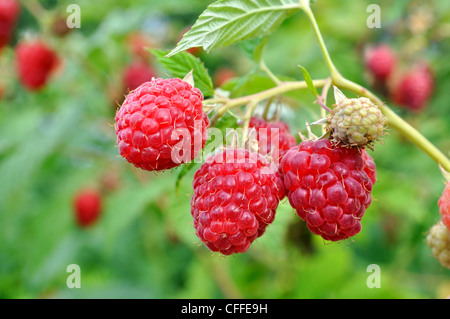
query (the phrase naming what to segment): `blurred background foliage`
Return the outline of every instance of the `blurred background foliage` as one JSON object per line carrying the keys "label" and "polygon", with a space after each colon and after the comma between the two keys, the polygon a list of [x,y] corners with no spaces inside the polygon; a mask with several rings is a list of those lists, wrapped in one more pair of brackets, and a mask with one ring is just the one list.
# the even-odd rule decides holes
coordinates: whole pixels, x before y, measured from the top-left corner
{"label": "blurred background foliage", "polygon": [[[35,16],[24,6],[11,46],[0,53],[0,69],[3,94],[0,103],[0,298],[7,298],[419,298],[443,298],[450,295],[450,273],[433,258],[425,242],[427,230],[439,220],[437,201],[444,187],[443,178],[436,163],[393,130],[372,153],[378,168],[378,181],[373,190],[374,201],[362,220],[362,231],[350,241],[328,244],[316,236],[311,236],[285,199],[279,207],[275,221],[245,254],[227,257],[211,254],[195,236],[189,209],[193,169],[181,180],[179,190],[174,189],[179,169],[158,174],[137,170],[120,157],[115,146],[114,115],[121,96],[121,73],[134,56],[130,53],[129,35],[137,32],[144,35],[155,49],[171,49],[211,1],[196,0],[134,1],[81,1],[81,28],[73,30],[62,38],[48,32],[48,16]],[[312,6],[334,63],[344,76],[370,88],[363,60],[363,49],[366,44],[385,42],[402,52],[406,69],[409,59],[419,55],[432,63],[436,81],[435,92],[428,107],[419,114],[394,106],[391,107],[448,155],[450,148],[450,109],[449,98],[450,76],[449,51],[450,5],[448,1],[340,1],[318,0]],[[286,20],[270,39],[264,53],[265,62],[279,77],[303,80],[298,64],[305,67],[313,78],[325,78],[328,73],[309,24],[301,11]],[[20,84],[14,70],[14,46],[26,33],[39,34],[55,48],[64,61],[63,66],[44,90],[34,93],[26,91]],[[219,69],[228,68],[238,77],[255,67],[239,44],[208,53],[196,52],[213,78]],[[72,203],[74,194],[84,187],[95,187],[103,192],[104,207],[100,220],[92,227],[83,230],[75,222]],[[306,91],[288,95],[291,99],[281,116],[292,127],[292,133],[305,130],[305,122],[320,118],[319,109],[310,93]],[[381,7],[382,29],[366,28],[367,5],[375,2]],[[236,91],[236,95],[248,94],[272,86],[266,77],[254,75],[254,79]],[[66,266],[77,263],[81,269],[81,289],[68,289]],[[379,264],[381,271],[381,288],[368,288],[366,284],[369,264]],[[65,19],[68,1],[45,0],[40,3],[47,12],[59,12]],[[413,28],[412,16],[430,14],[432,19],[422,19],[423,28]],[[148,59],[161,77],[171,76],[150,55]],[[227,86],[236,88],[231,80]]]}

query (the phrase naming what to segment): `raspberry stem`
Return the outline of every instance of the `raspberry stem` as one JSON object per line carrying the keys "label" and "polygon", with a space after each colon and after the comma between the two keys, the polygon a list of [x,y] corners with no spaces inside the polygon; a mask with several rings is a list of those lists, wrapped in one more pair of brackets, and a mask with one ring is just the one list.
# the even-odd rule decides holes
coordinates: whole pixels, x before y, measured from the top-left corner
{"label": "raspberry stem", "polygon": [[245,144],[248,138],[248,132],[250,120],[257,106],[257,103],[253,101],[251,101],[247,106],[245,112],[243,127],[242,141],[242,145],[246,145]]}
{"label": "raspberry stem", "polygon": [[368,98],[379,107],[381,111],[386,117],[388,121],[388,125],[398,131],[426,153],[445,169],[445,170],[450,172],[450,160],[426,138],[418,131],[394,112],[374,94],[360,85],[340,76],[339,78],[333,79],[335,85],[342,89],[346,89],[364,97]]}
{"label": "raspberry stem", "polygon": [[[326,105],[327,97],[330,86],[331,88],[332,81],[331,77],[327,79],[323,87],[322,91],[321,96],[318,96],[318,100],[319,104],[321,102],[325,105]],[[327,110],[326,109],[322,107],[321,110],[321,118],[325,118]],[[326,133],[325,129],[325,125],[322,125],[322,134],[324,134]]]}
{"label": "raspberry stem", "polygon": [[[210,105],[212,101],[222,105],[217,108],[215,116],[211,120],[211,125],[214,125],[220,117],[224,115],[227,111],[235,107],[249,104],[251,102],[256,104],[260,102],[275,96],[295,90],[299,90],[308,88],[307,82],[303,81],[291,81],[287,82],[282,82],[278,85],[272,88],[250,95],[232,99],[223,99],[205,100],[203,105]],[[314,87],[322,87],[325,83],[326,79],[322,79],[318,80],[313,80]]]}
{"label": "raspberry stem", "polygon": [[[329,78],[325,79],[312,80],[315,87],[322,87],[324,96],[320,98],[323,101],[329,85],[332,84],[341,89],[346,89],[363,97],[367,97],[378,106],[387,119],[389,126],[395,129],[421,149],[439,164],[444,169],[450,172],[450,160],[434,145],[418,131],[400,117],[385,104],[372,92],[360,85],[347,79],[338,71],[333,62],[327,49],[314,15],[307,0],[300,0],[301,8],[305,13],[310,21],[317,40],[331,76],[331,84]],[[245,121],[247,119],[248,113],[253,111],[258,103],[267,99],[295,90],[299,90],[308,88],[306,81],[292,81],[282,82],[274,76],[261,59],[260,64],[260,68],[267,73],[276,84],[273,88],[250,95],[232,99],[224,98],[205,100],[204,107],[220,104],[216,109],[216,113],[211,120],[211,125],[215,124],[219,118],[232,108],[244,105],[253,105],[246,109]]]}
{"label": "raspberry stem", "polygon": [[340,74],[332,61],[332,60],[327,49],[322,36],[316,20],[314,15],[311,9],[308,1],[300,0],[301,8],[307,16],[311,24],[320,48],[332,77],[333,78],[340,76]]}
{"label": "raspberry stem", "polygon": [[367,97],[380,108],[381,112],[386,116],[389,126],[395,129],[415,144],[432,158],[446,170],[450,172],[450,160],[438,149],[419,132],[394,112],[377,97],[376,95],[360,85],[349,80],[342,76],[333,63],[326,47],[322,36],[314,15],[308,3],[304,0],[300,0],[302,10],[304,11],[310,21],[331,76],[333,84],[341,89],[346,89],[361,96]]}
{"label": "raspberry stem", "polygon": [[260,64],[260,66],[259,66],[262,71],[266,73],[269,77],[276,85],[280,85],[282,83],[281,80],[278,79],[267,66],[264,61],[264,60],[261,59]]}

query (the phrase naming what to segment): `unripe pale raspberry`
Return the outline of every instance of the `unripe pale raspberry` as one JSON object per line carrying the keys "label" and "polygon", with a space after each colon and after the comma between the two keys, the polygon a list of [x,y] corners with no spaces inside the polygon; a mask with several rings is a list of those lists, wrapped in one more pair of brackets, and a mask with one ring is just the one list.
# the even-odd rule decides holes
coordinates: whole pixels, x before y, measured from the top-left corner
{"label": "unripe pale raspberry", "polygon": [[301,218],[306,221],[308,227],[313,233],[322,236],[325,240],[338,241],[355,235],[361,231],[361,219],[371,202],[371,192],[376,178],[375,165],[371,157],[364,149],[346,148],[332,145],[331,140],[321,139],[314,141],[304,141],[287,152],[281,162],[281,168],[284,173],[284,184],[287,190],[289,202]]}
{"label": "unripe pale raspberry", "polygon": [[442,195],[438,201],[439,211],[441,215],[442,219],[442,221],[447,227],[450,231],[450,182],[447,182],[447,184],[444,190]]}
{"label": "unripe pale raspberry", "polygon": [[345,99],[336,105],[328,115],[328,124],[326,129],[331,135],[332,142],[338,145],[349,147],[363,147],[367,146],[371,148],[374,142],[380,139],[383,135],[386,122],[386,119],[378,107],[366,97]]}
{"label": "unripe pale raspberry", "polygon": [[393,102],[411,111],[421,111],[426,107],[432,95],[434,88],[434,77],[429,67],[425,65],[419,65],[401,76],[400,80],[393,86],[391,93],[391,98]]}
{"label": "unripe pale raspberry", "polygon": [[20,13],[21,8],[19,2],[16,0],[0,0],[0,50],[9,43],[11,38],[18,18]]}
{"label": "unripe pale raspberry", "polygon": [[194,225],[197,235],[210,250],[227,255],[246,252],[253,241],[264,233],[267,226],[273,222],[277,206],[284,193],[284,186],[275,166],[266,160],[261,154],[242,149],[227,149],[208,158],[195,174],[193,183],[194,193],[191,199],[191,213],[194,219]]}
{"label": "unripe pale raspberry", "polygon": [[48,81],[52,73],[59,64],[59,59],[57,53],[50,48],[47,44],[39,40],[34,41],[28,41],[22,42],[17,45],[15,50],[16,54],[16,66],[19,78],[23,86],[32,91],[36,91],[44,87]]}
{"label": "unripe pale raspberry", "polygon": [[189,162],[199,154],[206,143],[209,121],[202,109],[203,94],[197,88],[193,87],[187,82],[177,78],[171,79],[156,78],[141,85],[127,95],[125,100],[115,116],[115,130],[120,155],[135,166],[142,169],[152,171],[159,171],[171,168]]}
{"label": "unripe pale raspberry", "polygon": [[440,220],[437,224],[433,225],[429,232],[427,236],[427,244],[430,248],[434,257],[438,260],[443,267],[450,269],[450,231]]}
{"label": "unripe pale raspberry", "polygon": [[389,46],[385,44],[381,44],[373,48],[368,49],[366,56],[366,61],[365,61],[367,69],[373,74],[375,78],[382,80],[386,80],[393,72],[395,68],[396,64],[396,55],[393,49]]}
{"label": "unripe pale raspberry", "polygon": [[93,189],[83,189],[75,195],[73,204],[74,208],[75,216],[77,223],[82,227],[87,227],[93,225],[98,219],[102,212],[102,196],[97,190]]}
{"label": "unripe pale raspberry", "polygon": [[267,155],[274,151],[278,152],[278,164],[284,155],[289,149],[297,144],[295,138],[291,135],[289,126],[284,122],[280,121],[274,122],[268,122],[261,118],[255,117],[251,117],[249,124],[249,128],[255,128],[257,135],[256,137],[258,142],[258,151],[263,155]]}

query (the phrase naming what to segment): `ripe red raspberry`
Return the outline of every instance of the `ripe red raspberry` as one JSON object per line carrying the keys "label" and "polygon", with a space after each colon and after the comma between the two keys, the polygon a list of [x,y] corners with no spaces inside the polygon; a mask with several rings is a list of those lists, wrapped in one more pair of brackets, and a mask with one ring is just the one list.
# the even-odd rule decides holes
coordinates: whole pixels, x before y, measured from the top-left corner
{"label": "ripe red raspberry", "polygon": [[236,74],[233,70],[229,68],[224,67],[216,70],[214,74],[214,82],[216,87],[220,87],[228,81],[236,76]]}
{"label": "ripe red raspberry", "polygon": [[195,174],[193,183],[194,193],[191,199],[191,213],[194,219],[194,225],[197,235],[210,250],[220,252],[225,255],[246,252],[253,241],[264,233],[267,226],[273,222],[277,206],[284,193],[284,186],[275,166],[266,160],[261,154],[242,149],[226,149],[222,152],[209,157]]}
{"label": "ripe red raspberry", "polygon": [[123,81],[126,92],[131,91],[135,89],[145,82],[151,81],[153,77],[156,77],[156,71],[150,66],[145,63],[141,62],[135,62],[127,66],[123,74]]}
{"label": "ripe red raspberry", "polygon": [[278,158],[276,163],[280,163],[281,159],[288,150],[297,144],[295,138],[291,135],[289,126],[284,122],[280,121],[276,122],[268,122],[261,118],[255,117],[251,117],[249,124],[249,128],[254,128],[256,129],[259,151],[262,155],[266,155],[273,151],[278,152]]}
{"label": "ripe red raspberry", "polygon": [[126,43],[128,47],[131,54],[137,59],[143,61],[147,61],[151,57],[151,53],[147,50],[155,45],[152,42],[150,37],[143,32],[138,31],[134,31],[128,35],[126,39]]}
{"label": "ripe red raspberry", "polygon": [[396,64],[396,55],[393,49],[389,46],[385,44],[381,44],[373,48],[368,49],[366,56],[366,61],[365,61],[367,69],[378,79],[383,80],[387,79],[391,75],[395,68]]}
{"label": "ripe red raspberry", "polygon": [[360,221],[371,202],[371,191],[376,178],[375,165],[369,154],[363,149],[359,150],[355,148],[333,147],[329,140],[305,141],[288,151],[281,162],[281,168],[284,173],[284,184],[287,189],[289,202],[301,218],[306,221],[308,227],[313,233],[322,236],[325,240],[338,241],[356,235],[361,229]]}
{"label": "ripe red raspberry", "polygon": [[19,2],[15,0],[0,0],[0,50],[9,43],[15,27],[21,8]]}
{"label": "ripe red raspberry", "polygon": [[391,94],[393,102],[412,111],[420,111],[426,106],[433,92],[434,86],[434,78],[430,68],[424,65],[421,65],[403,75],[394,87]]}
{"label": "ripe red raspberry", "polygon": [[442,218],[442,221],[450,231],[450,182],[448,182],[444,190],[442,195],[438,201],[439,210]]}
{"label": "ripe red raspberry", "polygon": [[156,78],[141,85],[136,89],[128,94],[120,109],[116,113],[115,119],[116,123],[115,128],[120,155],[135,166],[144,170],[157,171],[168,169],[189,162],[197,156],[206,143],[209,121],[202,109],[203,96],[200,90],[192,86],[187,82],[177,78],[171,79]]}
{"label": "ripe red raspberry", "polygon": [[87,227],[94,224],[98,219],[102,212],[102,198],[101,194],[97,191],[93,189],[82,189],[75,195],[73,204],[74,206],[75,217],[78,224],[82,227]]}
{"label": "ripe red raspberry", "polygon": [[45,86],[48,81],[51,74],[59,64],[59,59],[56,53],[43,42],[39,40],[34,41],[26,41],[18,44],[16,48],[16,66],[19,78],[24,87],[32,91],[38,90]]}

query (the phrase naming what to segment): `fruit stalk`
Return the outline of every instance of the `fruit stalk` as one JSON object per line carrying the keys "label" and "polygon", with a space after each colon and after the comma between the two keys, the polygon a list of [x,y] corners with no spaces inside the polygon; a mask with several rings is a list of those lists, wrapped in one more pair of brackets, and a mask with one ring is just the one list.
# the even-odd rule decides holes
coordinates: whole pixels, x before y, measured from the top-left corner
{"label": "fruit stalk", "polygon": [[382,113],[386,116],[389,126],[395,129],[400,133],[407,138],[426,153],[438,163],[447,171],[450,171],[450,160],[434,145],[418,131],[394,112],[375,95],[370,91],[356,83],[341,77],[338,78],[333,80],[334,84],[342,89],[346,89],[364,97],[368,98],[379,107]]}
{"label": "fruit stalk", "polygon": [[374,103],[378,106],[387,119],[389,126],[395,129],[421,149],[444,168],[445,170],[450,171],[450,160],[438,149],[419,132],[395,113],[374,94],[365,88],[347,79],[341,75],[333,63],[326,47],[322,36],[314,15],[309,5],[304,3],[301,1],[303,10],[309,19],[315,34],[326,63],[331,74],[332,80],[334,85],[341,89],[346,89],[361,96],[369,98]]}
{"label": "fruit stalk", "polygon": [[[249,104],[251,102],[256,104],[262,101],[275,96],[295,90],[305,89],[308,87],[306,81],[286,81],[288,82],[283,82],[279,85],[267,90],[266,90],[250,95],[232,99],[226,99],[220,100],[214,99],[214,102],[223,104],[219,108],[218,106],[215,116],[211,120],[211,125],[214,125],[215,122],[229,110],[236,107]],[[321,79],[317,80],[313,80],[314,87],[322,87],[325,83],[326,79]],[[212,100],[205,100],[203,105],[210,105]]]}

